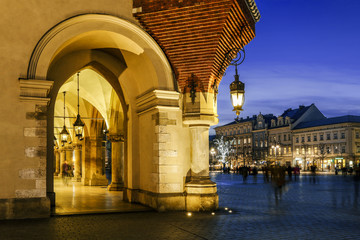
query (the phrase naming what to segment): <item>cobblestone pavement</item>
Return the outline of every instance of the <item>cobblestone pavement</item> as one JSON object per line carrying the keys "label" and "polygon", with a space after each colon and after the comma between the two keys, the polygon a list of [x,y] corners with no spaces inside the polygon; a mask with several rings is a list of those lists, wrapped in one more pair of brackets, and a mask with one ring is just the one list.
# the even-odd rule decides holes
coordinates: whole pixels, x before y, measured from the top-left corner
{"label": "cobblestone pavement", "polygon": [[[209,213],[194,213],[190,218],[183,212],[156,213],[152,212],[67,216],[55,217],[47,219],[0,221],[0,239],[188,239],[320,239],[360,239],[360,201],[359,197],[360,183],[351,176],[336,176],[332,175],[310,176],[302,176],[287,182],[286,186],[280,189],[264,181],[262,174],[255,178],[251,176],[244,182],[241,175],[216,173],[210,175],[218,184],[218,191],[220,199],[220,209],[214,216]],[[225,207],[232,210],[232,214],[226,211]]]}

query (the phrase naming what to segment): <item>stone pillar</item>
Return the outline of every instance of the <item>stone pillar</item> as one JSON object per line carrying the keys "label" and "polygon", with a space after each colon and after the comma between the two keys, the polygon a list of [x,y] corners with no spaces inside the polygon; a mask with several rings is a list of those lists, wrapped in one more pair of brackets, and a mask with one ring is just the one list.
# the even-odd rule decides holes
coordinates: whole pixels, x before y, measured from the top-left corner
{"label": "stone pillar", "polygon": [[72,180],[79,182],[81,181],[81,157],[82,151],[81,153],[82,145],[80,144],[76,144],[74,150],[75,159],[74,168],[74,179]]}
{"label": "stone pillar", "polygon": [[190,126],[191,140],[191,180],[198,180],[209,179],[209,126],[203,125],[198,126]]}
{"label": "stone pillar", "polygon": [[108,187],[108,191],[118,191],[123,190],[124,185],[123,178],[123,172],[124,166],[123,168],[124,160],[124,138],[122,135],[118,134],[110,134],[109,137],[109,141],[110,139],[112,145],[111,148],[112,152],[111,153],[111,157],[112,163],[111,161],[112,179],[111,183]]}
{"label": "stone pillar", "polygon": [[65,161],[65,158],[66,152],[64,148],[61,148],[60,151],[60,167],[59,165],[60,169],[60,176],[64,175],[63,174],[63,165]]}
{"label": "stone pillar", "polygon": [[102,154],[102,148],[101,150],[102,144],[102,138],[91,138],[90,141],[90,161],[91,177],[89,183],[90,186],[106,186],[108,185],[108,181],[105,175],[104,167],[103,163]]}
{"label": "stone pillar", "polygon": [[190,177],[185,185],[186,194],[186,211],[202,211],[215,210],[218,206],[218,197],[216,184],[210,180],[209,173],[209,125],[203,124],[189,125],[190,129],[191,165]]}
{"label": "stone pillar", "polygon": [[72,145],[69,145],[65,147],[65,152],[66,156],[65,158],[67,162],[68,165],[71,166],[71,172],[73,172],[73,149]]}
{"label": "stone pillar", "polygon": [[55,159],[55,176],[58,176],[60,173],[60,150],[58,149],[54,149]]}

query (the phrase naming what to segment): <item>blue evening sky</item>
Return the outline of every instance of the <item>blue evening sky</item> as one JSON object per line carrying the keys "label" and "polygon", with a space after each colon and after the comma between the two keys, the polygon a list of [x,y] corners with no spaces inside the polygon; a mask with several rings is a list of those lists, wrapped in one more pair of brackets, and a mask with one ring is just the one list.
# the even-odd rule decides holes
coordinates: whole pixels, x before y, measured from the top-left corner
{"label": "blue evening sky", "polygon": [[[277,116],[289,108],[296,108],[300,105],[309,105],[314,103],[326,117],[332,117],[350,114],[360,116],[360,20],[358,15],[360,11],[360,0],[255,0],[261,15],[261,19],[256,25],[256,37],[245,47],[246,53],[246,59],[239,67],[240,80],[245,83],[245,102],[240,117],[252,116],[260,112],[264,114],[271,113]],[[219,126],[233,121],[236,116],[232,109],[229,93],[229,85],[234,79],[234,67],[230,65],[220,84],[218,98]]]}

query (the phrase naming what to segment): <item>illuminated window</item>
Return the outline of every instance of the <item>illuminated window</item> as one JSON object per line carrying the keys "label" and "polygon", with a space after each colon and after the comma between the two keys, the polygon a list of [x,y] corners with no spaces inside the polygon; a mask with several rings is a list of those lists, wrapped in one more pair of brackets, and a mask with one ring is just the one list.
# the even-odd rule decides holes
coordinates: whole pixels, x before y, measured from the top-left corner
{"label": "illuminated window", "polygon": [[299,148],[296,148],[296,154],[297,154],[301,153],[299,152]]}
{"label": "illuminated window", "polygon": [[305,154],[305,148],[302,148],[302,154]]}
{"label": "illuminated window", "polygon": [[308,150],[308,154],[311,154],[311,148],[309,146]]}
{"label": "illuminated window", "polygon": [[317,154],[318,152],[318,148],[316,147],[314,147],[314,154]]}
{"label": "illuminated window", "polygon": [[245,137],[244,141],[244,144],[247,144],[247,139]]}
{"label": "illuminated window", "polygon": [[284,147],[284,154],[287,154],[287,149],[288,148]]}
{"label": "illuminated window", "polygon": [[334,148],[334,153],[339,153],[338,148],[336,145]]}
{"label": "illuminated window", "polygon": [[288,147],[288,151],[290,155],[291,153],[291,147]]}

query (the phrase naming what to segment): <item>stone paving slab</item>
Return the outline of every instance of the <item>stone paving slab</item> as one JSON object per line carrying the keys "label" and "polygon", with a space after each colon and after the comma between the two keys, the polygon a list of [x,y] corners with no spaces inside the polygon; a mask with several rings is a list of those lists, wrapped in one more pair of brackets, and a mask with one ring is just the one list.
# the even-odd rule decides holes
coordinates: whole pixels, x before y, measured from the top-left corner
{"label": "stone paving slab", "polygon": [[[296,180],[288,181],[285,187],[280,189],[271,183],[267,183],[263,176],[255,178],[251,176],[244,182],[241,175],[229,174],[211,174],[212,179],[217,181],[221,208],[214,216],[209,213],[193,213],[191,217],[187,216],[185,212],[174,212],[162,213],[154,212],[103,214],[80,216],[61,216],[48,219],[0,221],[0,239],[360,239],[360,229],[359,224],[360,216],[359,181],[355,181],[352,176],[302,176]],[[232,214],[225,210],[225,207],[232,210]]]}

